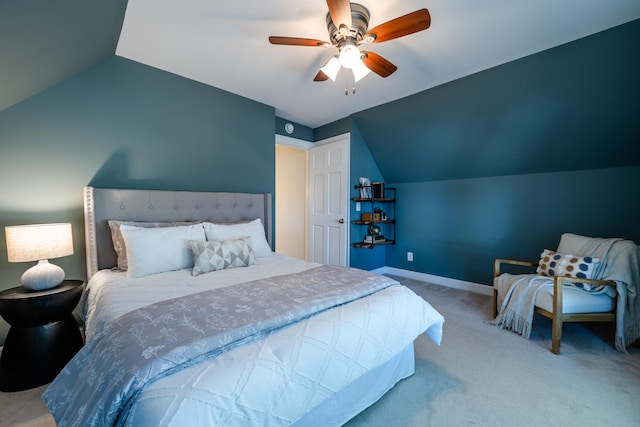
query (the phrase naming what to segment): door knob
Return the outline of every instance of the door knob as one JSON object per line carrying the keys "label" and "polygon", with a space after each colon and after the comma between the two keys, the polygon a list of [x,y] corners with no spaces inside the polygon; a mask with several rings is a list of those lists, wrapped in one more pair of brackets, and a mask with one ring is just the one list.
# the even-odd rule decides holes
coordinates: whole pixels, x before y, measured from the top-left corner
{"label": "door knob", "polygon": [[345,222],[343,218],[342,218],[337,221],[341,224],[345,224],[343,223]]}

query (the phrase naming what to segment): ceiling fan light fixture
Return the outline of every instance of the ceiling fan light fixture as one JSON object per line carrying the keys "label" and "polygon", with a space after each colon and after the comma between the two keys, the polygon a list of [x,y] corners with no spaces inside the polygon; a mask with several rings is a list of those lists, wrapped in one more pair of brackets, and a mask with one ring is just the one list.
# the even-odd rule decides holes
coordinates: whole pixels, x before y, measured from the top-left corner
{"label": "ceiling fan light fixture", "polygon": [[332,57],[320,70],[325,73],[332,81],[335,81],[338,73],[341,67],[341,64],[337,57]]}
{"label": "ceiling fan light fixture", "polygon": [[351,44],[347,44],[340,50],[339,59],[340,64],[345,68],[350,69],[359,61],[361,55],[359,49],[355,45]]}
{"label": "ceiling fan light fixture", "polygon": [[354,82],[357,82],[369,74],[370,70],[364,63],[361,59],[359,59],[353,64],[352,69],[351,67],[354,77]]}
{"label": "ceiling fan light fixture", "polygon": [[428,29],[431,24],[431,16],[427,9],[423,8],[390,20],[369,29],[370,14],[368,9],[359,3],[353,3],[348,0],[327,0],[328,12],[325,17],[330,42],[314,39],[295,37],[270,36],[269,40],[271,44],[318,47],[334,47],[338,49],[338,56],[328,61],[316,75],[312,81],[321,82],[330,79],[335,81],[339,72],[342,67],[352,70],[355,82],[359,81],[371,71],[383,78],[388,77],[398,69],[395,65],[374,52],[360,51],[359,47],[363,44],[380,43],[406,36]]}

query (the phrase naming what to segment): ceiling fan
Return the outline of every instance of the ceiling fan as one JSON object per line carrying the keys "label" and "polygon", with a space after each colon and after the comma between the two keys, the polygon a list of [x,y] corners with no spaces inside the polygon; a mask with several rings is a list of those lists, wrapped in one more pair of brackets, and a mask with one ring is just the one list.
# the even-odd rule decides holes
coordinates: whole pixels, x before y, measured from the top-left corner
{"label": "ceiling fan", "polygon": [[427,9],[421,9],[386,22],[368,30],[370,14],[367,8],[357,3],[351,3],[347,0],[327,0],[328,10],[326,21],[330,42],[315,39],[274,36],[269,37],[270,44],[318,47],[338,47],[339,55],[332,57],[321,69],[315,77],[313,81],[324,81],[330,78],[334,81],[341,67],[352,70],[355,83],[372,71],[383,77],[387,77],[397,70],[396,66],[376,53],[368,51],[360,50],[360,45],[384,42],[425,30],[430,27],[431,19]]}

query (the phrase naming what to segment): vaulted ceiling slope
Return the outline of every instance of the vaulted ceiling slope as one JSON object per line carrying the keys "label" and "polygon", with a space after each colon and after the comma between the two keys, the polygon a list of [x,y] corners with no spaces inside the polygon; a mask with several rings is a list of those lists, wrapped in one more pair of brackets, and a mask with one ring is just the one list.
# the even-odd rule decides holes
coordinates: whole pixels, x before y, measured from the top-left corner
{"label": "vaulted ceiling slope", "polygon": [[638,123],[638,104],[640,89],[640,24],[640,19],[621,26],[442,85],[427,91],[360,112],[352,116],[386,180],[393,183],[416,182],[608,168],[640,165],[640,127]]}
{"label": "vaulted ceiling slope", "polygon": [[94,1],[78,0],[0,0],[0,111],[9,107],[89,67],[114,54],[123,22],[127,0]]}
{"label": "vaulted ceiling slope", "polygon": [[227,2],[206,0],[116,0],[88,2],[84,0],[0,0],[0,110],[44,89],[114,53],[118,55],[240,95],[274,107],[278,116],[314,128],[363,110],[414,94],[474,73],[530,55],[640,18],[640,2],[636,0],[543,0],[528,2],[515,2],[511,0],[360,0],[371,12],[370,27],[421,8],[428,8],[433,22],[428,30],[376,45],[375,51],[398,66],[398,71],[385,79],[373,74],[358,82],[356,95],[344,96],[345,78],[319,83],[311,81],[319,69],[336,50],[272,45],[268,41],[269,35],[278,35],[326,39],[326,0],[248,0]]}

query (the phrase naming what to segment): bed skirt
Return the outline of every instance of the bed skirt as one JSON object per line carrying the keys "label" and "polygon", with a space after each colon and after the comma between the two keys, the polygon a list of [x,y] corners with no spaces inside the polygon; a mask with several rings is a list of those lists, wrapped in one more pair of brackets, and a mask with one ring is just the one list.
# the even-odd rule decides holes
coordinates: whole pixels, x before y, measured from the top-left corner
{"label": "bed skirt", "polygon": [[377,401],[400,381],[414,374],[415,366],[414,345],[411,343],[399,353],[387,362],[365,374],[322,403],[292,425],[296,427],[341,426]]}

